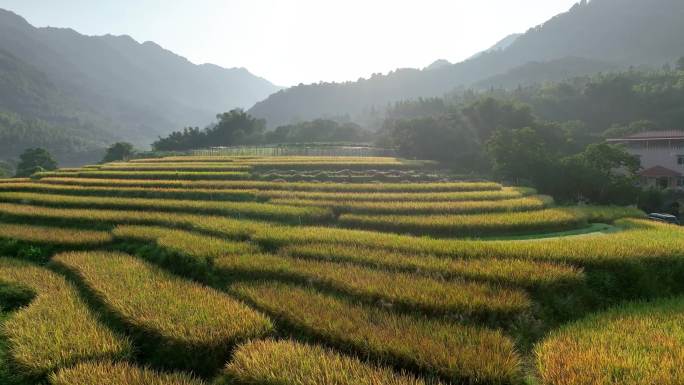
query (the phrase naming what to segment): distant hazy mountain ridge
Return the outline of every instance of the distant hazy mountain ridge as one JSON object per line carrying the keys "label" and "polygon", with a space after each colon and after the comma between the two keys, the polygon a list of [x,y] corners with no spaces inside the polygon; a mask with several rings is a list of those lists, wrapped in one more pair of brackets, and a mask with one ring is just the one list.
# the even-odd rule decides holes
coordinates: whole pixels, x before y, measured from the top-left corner
{"label": "distant hazy mountain ridge", "polygon": [[[95,135],[101,141],[119,138],[133,141],[140,144],[148,144],[157,137],[188,125],[205,125],[212,121],[216,114],[237,107],[247,108],[280,88],[242,68],[227,69],[214,65],[196,65],[152,42],[139,43],[127,36],[84,36],[70,29],[48,28],[35,28],[18,15],[0,9],[0,58],[4,64],[0,69],[0,81],[9,82],[8,78],[14,77],[14,93],[8,88],[0,88],[0,111],[15,113],[23,119],[38,118],[51,125],[90,126],[93,132],[101,131],[107,135]],[[17,78],[17,69],[12,66],[25,68]],[[95,139],[93,146],[101,144]]]}
{"label": "distant hazy mountain ridge", "polygon": [[[543,66],[546,76],[540,80],[563,80],[557,76],[586,74],[587,71],[601,71],[605,68],[647,65],[660,66],[684,55],[684,0],[594,0],[579,3],[566,13],[561,14],[517,37],[514,35],[503,40],[497,49],[490,49],[464,62],[450,65],[440,62],[423,70],[399,70],[386,75],[349,83],[327,83],[296,87],[276,93],[253,107],[250,112],[256,116],[267,119],[271,126],[322,117],[347,116],[355,118],[399,100],[421,97],[440,96],[460,86],[471,87],[486,79],[499,75],[513,75],[502,84],[514,86],[517,82],[515,68],[521,76],[520,84],[532,80],[524,67],[533,61]],[[578,67],[568,68],[574,62]]]}

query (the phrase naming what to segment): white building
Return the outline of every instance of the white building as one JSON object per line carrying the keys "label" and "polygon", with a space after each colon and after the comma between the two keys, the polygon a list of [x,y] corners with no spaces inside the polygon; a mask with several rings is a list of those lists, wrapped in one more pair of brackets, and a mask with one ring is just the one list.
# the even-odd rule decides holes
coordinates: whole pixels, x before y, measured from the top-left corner
{"label": "white building", "polygon": [[614,139],[608,139],[609,143],[625,145],[627,151],[640,159],[642,169],[640,173],[642,186],[649,187],[670,188],[684,190],[684,131],[649,131]]}

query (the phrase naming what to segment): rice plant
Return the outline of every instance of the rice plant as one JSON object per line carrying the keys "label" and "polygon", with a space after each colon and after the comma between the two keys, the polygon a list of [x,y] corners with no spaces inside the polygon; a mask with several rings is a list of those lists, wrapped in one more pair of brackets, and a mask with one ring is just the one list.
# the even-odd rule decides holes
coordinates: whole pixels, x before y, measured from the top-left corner
{"label": "rice plant", "polygon": [[396,270],[431,276],[441,277],[447,279],[457,277],[516,285],[526,287],[542,287],[562,283],[583,281],[584,277],[582,270],[566,264],[562,264],[533,261],[521,259],[501,259],[493,258],[471,259],[459,259],[426,255],[418,255],[367,247],[350,246],[320,243],[285,246],[280,253],[300,258],[352,263],[379,268]]}
{"label": "rice plant", "polygon": [[0,185],[0,191],[27,192],[82,196],[97,196],[139,198],[166,199],[209,200],[226,201],[254,201],[258,199],[266,200],[257,196],[257,190],[239,189],[196,189],[174,188],[139,187],[89,186],[40,183],[6,183]]}
{"label": "rice plant", "polygon": [[29,305],[12,314],[0,327],[2,335],[7,338],[11,360],[21,375],[30,378],[39,378],[57,369],[75,364],[82,360],[107,358],[115,360],[129,357],[132,352],[132,346],[126,338],[116,335],[100,323],[98,319],[80,298],[76,289],[61,277],[43,268],[13,259],[1,258],[0,263],[0,282],[24,286],[29,288],[35,292],[35,297]]}
{"label": "rice plant", "polygon": [[110,232],[101,231],[74,229],[28,225],[23,225],[0,223],[0,238],[15,240],[33,243],[50,244],[70,247],[81,246],[92,246],[105,244],[111,242],[112,238]]}
{"label": "rice plant", "polygon": [[497,191],[493,190],[454,192],[334,192],[298,191],[276,190],[263,190],[258,192],[258,196],[265,199],[301,200],[310,201],[331,201],[354,202],[358,201],[369,202],[447,202],[474,201],[490,201],[514,199],[536,194],[535,189],[517,188],[513,188],[507,187]]}
{"label": "rice plant", "polygon": [[232,361],[227,365],[221,378],[217,381],[216,385],[227,385],[235,383],[254,384],[313,385],[426,385],[425,381],[409,375],[396,374],[390,369],[367,364],[355,358],[347,357],[328,349],[319,346],[302,344],[292,341],[280,341],[266,340],[251,342],[240,347],[236,352]]}
{"label": "rice plant", "polygon": [[465,192],[502,191],[502,185],[490,182],[450,182],[428,183],[336,183],[301,182],[289,183],[284,182],[247,180],[231,181],[169,180],[97,178],[85,178],[53,176],[39,180],[43,183],[86,186],[127,187],[189,188],[216,189],[244,189],[329,192],[372,193],[403,193]]}
{"label": "rice plant", "polygon": [[149,210],[213,214],[230,216],[239,218],[243,217],[296,223],[324,221],[331,218],[331,214],[328,210],[321,208],[308,208],[252,202],[222,202],[183,200],[136,198],[102,197],[87,197],[64,195],[16,192],[0,192],[0,201],[7,202],[18,202],[57,207],[74,208],[95,208],[129,210]]}
{"label": "rice plant", "polygon": [[457,236],[474,236],[520,234],[539,232],[552,232],[578,228],[587,224],[586,216],[572,210],[556,209],[546,209],[527,212],[493,213],[470,215],[373,215],[351,214],[344,214],[340,216],[339,223],[346,227],[422,235]]}
{"label": "rice plant", "polygon": [[188,281],[175,277],[137,259],[121,253],[92,252],[88,253],[62,253],[53,258],[54,263],[76,275],[112,316],[131,330],[132,335],[150,361],[162,367],[191,369],[201,373],[209,373],[221,365],[228,356],[231,347],[242,341],[267,334],[272,330],[272,324],[266,317],[224,294]]}
{"label": "rice plant", "polygon": [[162,373],[145,368],[138,367],[128,363],[120,362],[95,362],[84,362],[72,367],[62,369],[57,372],[50,375],[49,380],[51,385],[84,385],[88,384],[107,385],[205,385],[204,381],[195,378],[186,373]]}
{"label": "rice plant", "polygon": [[456,279],[447,281],[418,275],[398,272],[389,272],[352,265],[297,259],[267,255],[234,255],[220,258],[215,261],[214,265],[217,270],[231,273],[236,278],[254,277],[259,278],[287,278],[331,288],[371,303],[381,302],[392,306],[438,314],[457,314],[463,317],[474,317],[507,319],[513,314],[524,312],[532,305],[528,297],[523,291],[483,283],[467,282]]}
{"label": "rice plant", "polygon": [[521,362],[512,341],[499,331],[456,323],[405,315],[398,315],[379,308],[356,305],[334,297],[321,294],[313,290],[271,282],[234,284],[231,291],[273,315],[294,329],[325,341],[342,349],[358,352],[364,356],[393,365],[412,368],[430,374],[437,375],[451,381],[469,383],[520,384]]}
{"label": "rice plant", "polygon": [[249,171],[252,167],[248,165],[236,164],[232,162],[222,163],[217,162],[209,163],[182,163],[155,163],[151,164],[121,163],[111,163],[100,166],[97,170],[108,171],[129,171],[133,172],[150,171],[176,171],[209,172],[232,171]]}
{"label": "rice plant", "polygon": [[536,358],[542,385],[633,385],[648,384],[671,385],[684,383],[684,368],[681,364],[684,360],[684,297],[624,305],[591,316],[552,332],[536,349]]}
{"label": "rice plant", "polygon": [[402,201],[398,202],[378,201],[369,202],[363,201],[320,200],[278,199],[271,199],[271,204],[290,205],[301,207],[311,207],[330,208],[339,213],[391,215],[424,215],[467,214],[477,214],[495,212],[508,212],[540,210],[553,204],[553,199],[547,196],[533,196],[513,199],[490,201],[450,201],[442,202]]}
{"label": "rice plant", "polygon": [[65,177],[90,178],[129,179],[149,179],[172,180],[240,180],[249,178],[249,173],[240,171],[216,171],[214,172],[202,171],[123,171],[95,170],[97,171],[58,172],[40,172],[35,174],[35,177],[40,178]]}

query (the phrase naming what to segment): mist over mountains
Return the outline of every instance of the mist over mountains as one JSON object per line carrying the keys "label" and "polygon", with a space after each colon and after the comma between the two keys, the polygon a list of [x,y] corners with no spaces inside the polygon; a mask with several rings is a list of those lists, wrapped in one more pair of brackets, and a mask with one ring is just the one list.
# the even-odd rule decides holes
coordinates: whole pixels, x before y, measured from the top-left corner
{"label": "mist over mountains", "polygon": [[659,67],[684,55],[684,0],[594,0],[579,3],[569,10],[522,34],[513,34],[459,64],[442,59],[423,69],[401,69],[352,82],[311,84],[282,89],[242,68],[228,69],[209,64],[198,65],[152,42],[139,43],[128,36],[85,36],[71,29],[35,28],[19,15],[0,9],[0,158],[11,159],[27,147],[40,146],[51,150],[63,164],[76,164],[98,160],[105,146],[117,140],[125,140],[144,147],[159,137],[187,126],[207,126],[218,113],[241,107],[257,118],[266,119],[269,128],[320,118],[355,122],[371,128],[383,119],[385,108],[396,101],[444,95],[457,89],[507,88],[638,66]]}
{"label": "mist over mountains", "polygon": [[9,11],[0,10],[0,112],[5,113],[0,119],[0,135],[6,136],[8,131],[30,130],[24,135],[38,145],[43,131],[52,131],[51,147],[61,159],[68,158],[70,152],[91,152],[115,139],[125,139],[140,145],[146,145],[156,138],[184,126],[203,126],[211,122],[217,113],[238,107],[247,108],[280,88],[250,73],[244,68],[227,69],[211,64],[195,65],[186,59],[151,42],[139,43],[128,36],[85,36],[70,29],[33,27],[21,17]]}
{"label": "mist over mountains", "polygon": [[[347,118],[359,121],[392,102],[420,97],[441,96],[457,87],[491,86],[496,85],[515,86],[519,83],[516,74],[521,74],[520,84],[538,81],[561,80],[568,76],[577,76],[599,72],[611,68],[626,68],[630,66],[659,66],[672,62],[684,54],[684,2],[680,0],[595,0],[580,2],[567,12],[559,15],[519,36],[504,39],[502,48],[488,50],[460,63],[450,65],[441,61],[425,70],[411,69],[398,70],[385,75],[376,75],[356,82],[336,83],[324,83],[295,87],[278,92],[253,107],[249,112],[258,117],[266,119],[272,126],[320,117]],[[534,68],[543,69],[536,78]]]}

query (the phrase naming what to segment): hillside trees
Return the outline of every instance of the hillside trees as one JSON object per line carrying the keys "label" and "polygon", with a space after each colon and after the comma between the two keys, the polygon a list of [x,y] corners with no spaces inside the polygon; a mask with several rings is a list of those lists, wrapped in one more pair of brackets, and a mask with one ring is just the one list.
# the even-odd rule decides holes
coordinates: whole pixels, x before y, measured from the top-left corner
{"label": "hillside trees", "polygon": [[167,137],[159,139],[152,144],[155,151],[180,151],[204,147],[255,144],[259,143],[265,130],[265,121],[256,119],[243,111],[242,109],[235,109],[228,112],[217,115],[217,123],[204,129],[188,127],[180,131],[174,132]]}
{"label": "hillside trees", "polygon": [[16,176],[19,177],[27,177],[32,175],[37,172],[44,171],[51,171],[57,169],[57,163],[52,156],[47,150],[40,148],[31,148],[33,149],[28,149],[21,154],[19,163],[17,167]]}
{"label": "hillside trees", "polygon": [[0,161],[0,178],[9,178],[12,174],[12,168],[10,164],[6,162],[2,161]]}
{"label": "hillside trees", "polygon": [[370,133],[357,124],[353,123],[339,123],[335,121],[327,119],[316,119],[316,120],[289,125],[279,127],[272,131],[265,133],[263,142],[268,144],[285,143],[328,142],[351,142],[355,143],[366,142],[370,140]]}
{"label": "hillside trees", "polygon": [[133,145],[127,142],[117,142],[108,148],[102,162],[105,163],[117,161],[122,161],[127,160],[134,154],[134,150]]}

